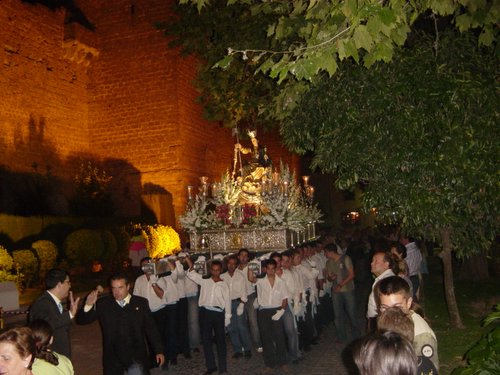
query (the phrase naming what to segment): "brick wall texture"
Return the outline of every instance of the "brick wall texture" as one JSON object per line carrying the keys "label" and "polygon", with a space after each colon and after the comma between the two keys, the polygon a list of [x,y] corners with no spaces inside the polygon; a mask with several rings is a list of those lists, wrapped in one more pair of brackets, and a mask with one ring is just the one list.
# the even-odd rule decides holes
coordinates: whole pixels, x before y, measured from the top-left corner
{"label": "brick wall texture", "polygon": [[[162,192],[171,195],[173,218],[184,212],[186,184],[197,184],[199,176],[206,175],[213,181],[232,165],[233,143],[230,130],[204,120],[195,101],[197,94],[191,83],[195,75],[197,60],[192,57],[181,57],[177,50],[169,49],[167,39],[153,26],[155,22],[171,16],[168,5],[173,0],[79,0],[73,2],[95,27],[92,31],[75,22],[69,22],[73,13],[63,7],[52,9],[42,5],[18,0],[1,0],[0,5],[0,123],[0,167],[19,173],[36,171],[43,173],[47,170],[67,181],[71,181],[81,160],[89,159],[102,164],[113,176],[112,186],[117,202],[117,214],[124,216],[140,215],[141,194]],[[281,146],[278,134],[267,134],[259,139],[268,146],[270,156],[277,162],[282,159],[294,168],[298,166],[298,160]]]}

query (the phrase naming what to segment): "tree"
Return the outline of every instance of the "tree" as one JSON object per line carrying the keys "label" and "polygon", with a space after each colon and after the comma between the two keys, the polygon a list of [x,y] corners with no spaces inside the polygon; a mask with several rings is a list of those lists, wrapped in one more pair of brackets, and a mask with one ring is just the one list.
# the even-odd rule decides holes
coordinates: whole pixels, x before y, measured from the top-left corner
{"label": "tree", "polygon": [[[227,5],[241,4],[247,7],[255,18],[273,16],[266,26],[267,36],[277,42],[274,49],[264,48],[249,48],[244,45],[227,45],[228,49],[227,55],[219,65],[226,66],[236,57],[258,61],[260,65],[257,70],[265,72],[280,82],[291,79],[312,81],[321,71],[327,72],[329,76],[333,76],[337,70],[339,61],[351,58],[369,67],[379,60],[387,62],[392,59],[395,49],[405,43],[412,24],[419,16],[428,12],[438,16],[451,16],[460,32],[475,28],[480,30],[479,44],[489,46],[495,43],[498,32],[498,21],[500,10],[499,0],[414,0],[410,1],[396,0],[346,0],[342,1],[326,0],[296,0],[292,1],[272,0],[228,0]],[[180,0],[180,4],[195,3],[200,14],[210,8],[210,0]]]}
{"label": "tree", "polygon": [[[263,72],[276,83],[276,89],[270,89],[263,107],[259,107],[258,118],[279,124],[287,146],[298,153],[313,152],[315,166],[326,172],[336,172],[338,188],[348,189],[362,182],[365,186],[363,202],[365,209],[377,208],[379,220],[400,223],[407,232],[438,240],[441,244],[448,304],[453,325],[462,326],[454,296],[451,263],[451,250],[462,258],[487,247],[498,230],[497,210],[498,206],[498,143],[495,136],[498,119],[498,94],[496,88],[498,61],[496,51],[479,46],[496,45],[499,1],[438,0],[388,1],[352,0],[341,1],[314,1],[230,0],[224,8],[218,0],[209,6],[207,0],[181,0],[180,3],[197,3],[201,18],[209,18],[219,11],[225,12],[240,6],[240,12],[231,21],[239,26],[245,14],[246,28],[261,36],[252,40],[247,35],[244,43],[239,44],[237,27],[231,31],[232,41],[226,40],[216,49],[199,47],[200,56],[212,65],[237,74],[254,70],[253,81],[245,81],[249,85],[257,85],[267,79]],[[430,18],[435,33],[432,38],[415,32],[415,21]],[[439,22],[454,23],[465,35],[455,44],[456,35],[443,35]],[[193,32],[206,41],[212,29],[201,29],[194,23],[190,23]],[[180,42],[183,46],[199,44],[199,40],[187,38]],[[211,96],[211,105],[226,107],[224,101]],[[206,98],[210,97],[211,85],[201,86]],[[227,50],[227,56],[216,61],[220,50]],[[259,34],[264,22],[267,40]]]}
{"label": "tree", "polygon": [[194,54],[202,61],[199,65],[195,84],[201,93],[199,99],[204,109],[204,115],[208,120],[219,121],[230,127],[238,124],[267,127],[275,123],[261,114],[266,111],[270,99],[278,94],[278,88],[272,78],[261,73],[255,74],[259,61],[245,60],[234,60],[232,64],[218,64],[225,69],[212,69],[227,52],[227,46],[234,45],[245,46],[245,48],[272,48],[274,42],[267,38],[266,27],[274,19],[273,15],[254,17],[248,8],[238,4],[227,6],[225,0],[215,0],[209,10],[199,14],[193,6],[177,5],[174,10],[180,17],[171,18],[157,25],[171,38],[170,47],[181,47],[183,54]]}
{"label": "tree", "polygon": [[461,258],[488,249],[498,230],[499,193],[498,188],[499,142],[496,136],[498,125],[498,94],[496,86],[498,62],[492,52],[478,47],[476,37],[469,33],[460,37],[450,32],[441,36],[438,57],[433,52],[434,38],[424,36],[416,39],[417,44],[396,54],[391,64],[375,64],[369,70],[355,64],[346,64],[336,76],[317,85],[308,92],[287,122],[282,123],[281,133],[288,147],[299,153],[314,151],[313,165],[326,172],[336,172],[336,185],[342,189],[349,189],[359,183],[364,183],[363,205],[366,211],[376,207],[379,220],[400,223],[403,229],[412,234],[435,240],[442,245],[441,257],[443,261],[446,295],[452,323],[456,327],[462,326],[454,296],[451,263],[451,251]]}

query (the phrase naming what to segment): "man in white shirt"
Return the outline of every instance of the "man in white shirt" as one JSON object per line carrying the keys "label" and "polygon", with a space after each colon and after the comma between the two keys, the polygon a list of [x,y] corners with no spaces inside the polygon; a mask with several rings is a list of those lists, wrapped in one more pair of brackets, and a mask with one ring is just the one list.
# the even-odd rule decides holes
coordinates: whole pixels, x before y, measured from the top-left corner
{"label": "man in white shirt", "polygon": [[209,375],[217,372],[217,367],[213,350],[213,346],[214,336],[217,349],[219,375],[227,372],[227,351],[225,337],[224,327],[229,325],[231,318],[231,304],[229,288],[225,282],[220,277],[222,270],[222,263],[217,260],[213,260],[210,265],[210,270],[211,276],[207,279],[204,278],[194,270],[192,261],[188,256],[186,260],[189,266],[188,277],[200,285],[200,297],[199,297],[201,333],[206,365],[207,369],[205,375]]}
{"label": "man in white shirt", "polygon": [[236,272],[238,264],[238,260],[237,256],[233,254],[226,259],[227,271],[220,276],[227,284],[230,290],[231,306],[231,321],[227,329],[230,337],[233,348],[233,358],[239,358],[244,357],[249,358],[252,356],[251,349],[251,341],[246,320],[246,315],[244,309],[247,298],[246,281],[240,272]]}
{"label": "man in white shirt", "polygon": [[394,276],[394,272],[392,270],[394,261],[392,258],[390,253],[379,251],[374,254],[372,258],[371,267],[371,272],[376,277],[372,285],[372,290],[369,296],[367,312],[366,316],[368,320],[368,330],[372,331],[376,329],[376,318],[378,314],[377,311],[377,307],[374,293],[374,289],[378,282],[383,279],[390,276]]}
{"label": "man in white shirt", "polygon": [[293,304],[300,299],[300,291],[293,273],[291,270],[291,261],[289,252],[285,252],[281,254],[276,252],[271,255],[271,259],[275,259],[277,266],[276,271],[276,275],[284,281],[287,289],[288,299],[288,303],[283,318],[283,322],[286,338],[288,350],[288,360],[297,365],[299,359],[301,358],[298,341],[298,334],[292,309]]}
{"label": "man in white shirt", "polygon": [[[166,304],[164,299],[165,291],[167,288],[167,283],[165,278],[156,276],[148,269],[144,273],[144,274],[138,277],[135,282],[133,291],[133,295],[142,297],[148,300],[148,304],[151,311],[159,332],[166,348],[169,346],[175,346],[175,341],[171,340],[175,338],[167,336],[167,316]],[[149,257],[143,257],[140,262],[141,269],[153,260]],[[167,368],[168,364],[164,367]]]}
{"label": "man in white shirt", "polygon": [[257,310],[254,304],[257,296],[255,289],[255,285],[248,281],[247,275],[248,271],[249,253],[248,249],[243,248],[238,251],[238,259],[239,263],[237,271],[242,274],[246,281],[247,297],[247,301],[245,304],[245,313],[247,317],[251,336],[254,346],[258,352],[262,352],[262,346],[257,318]]}
{"label": "man in white shirt", "polygon": [[274,259],[265,260],[266,277],[257,279],[252,270],[248,270],[248,278],[251,282],[256,284],[259,307],[258,316],[259,330],[261,334],[263,349],[263,357],[266,368],[263,373],[271,374],[277,366],[280,366],[284,372],[288,372],[286,354],[287,353],[285,339],[283,324],[283,316],[287,307],[288,295],[285,282],[276,276],[276,263]]}
{"label": "man in white shirt", "polygon": [[176,320],[176,327],[177,349],[178,354],[183,354],[186,359],[191,359],[188,329],[188,299],[187,299],[185,286],[187,277],[186,276],[187,273],[181,261],[180,254],[183,260],[187,255],[187,253],[179,253],[175,260],[175,272],[177,275],[177,284],[176,282],[178,297],[179,299],[177,303]]}
{"label": "man in white shirt", "polygon": [[406,236],[401,236],[400,243],[404,245],[406,249],[406,256],[405,260],[408,266],[408,275],[411,281],[413,290],[413,300],[417,302],[417,296],[418,290],[420,286],[420,272],[422,261],[422,254],[416,243],[414,239]]}
{"label": "man in white shirt", "polygon": [[310,262],[304,258],[305,250],[300,247],[293,251],[292,261],[294,268],[302,277],[304,288],[304,295],[302,302],[304,309],[302,316],[298,321],[299,341],[299,349],[306,351],[311,351],[311,344],[315,343],[314,336],[315,332],[314,319],[314,314],[316,306],[317,289],[316,284],[316,279],[319,273],[314,262]]}
{"label": "man in white shirt", "polygon": [[200,351],[199,347],[201,346],[201,338],[199,320],[199,309],[198,305],[199,293],[199,285],[190,279],[187,276],[184,280],[184,284],[186,296],[188,304],[188,337],[190,348],[193,352],[198,352]]}

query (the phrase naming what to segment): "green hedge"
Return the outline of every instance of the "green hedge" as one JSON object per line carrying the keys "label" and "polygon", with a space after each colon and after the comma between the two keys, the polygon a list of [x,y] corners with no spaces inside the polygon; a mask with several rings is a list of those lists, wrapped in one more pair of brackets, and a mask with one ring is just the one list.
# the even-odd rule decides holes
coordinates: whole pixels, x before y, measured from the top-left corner
{"label": "green hedge", "polygon": [[32,283],[36,280],[38,272],[38,260],[32,250],[17,250],[12,253],[13,261],[18,267],[21,274],[26,287],[30,287]]}
{"label": "green hedge", "polygon": [[56,245],[50,241],[46,240],[39,240],[32,243],[31,247],[35,252],[37,256],[39,264],[39,272],[38,272],[40,280],[44,280],[47,271],[55,266],[58,254],[58,250]]}
{"label": "green hedge", "polygon": [[94,260],[105,261],[109,261],[118,257],[118,250],[117,241],[112,233],[108,230],[86,229],[80,229],[73,232],[66,237],[63,247],[64,249],[64,253],[72,265],[90,265]]}

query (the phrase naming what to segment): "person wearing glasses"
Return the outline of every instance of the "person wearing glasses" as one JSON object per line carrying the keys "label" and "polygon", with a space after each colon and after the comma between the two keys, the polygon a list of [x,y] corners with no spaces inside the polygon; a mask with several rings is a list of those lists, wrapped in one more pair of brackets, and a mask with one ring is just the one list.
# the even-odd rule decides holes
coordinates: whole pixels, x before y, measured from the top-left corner
{"label": "person wearing glasses", "polygon": [[[52,350],[65,356],[71,359],[71,348],[70,331],[71,321],[75,316],[78,308],[79,298],[74,298],[71,290],[71,283],[68,273],[64,270],[55,268],[48,271],[45,277],[45,291],[31,306],[29,314],[29,321],[32,322],[38,319],[46,320],[50,325],[53,331],[53,337]],[[69,302],[69,309],[66,308],[66,298]]]}

